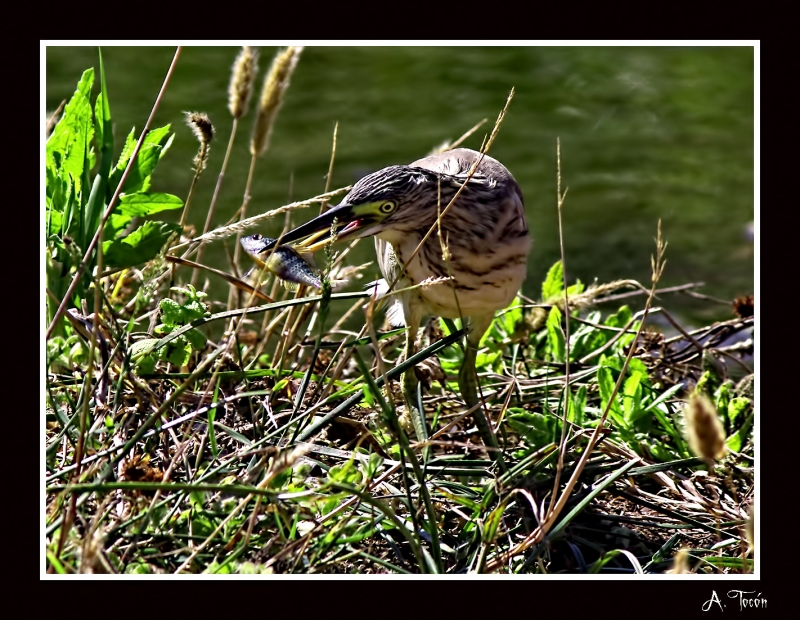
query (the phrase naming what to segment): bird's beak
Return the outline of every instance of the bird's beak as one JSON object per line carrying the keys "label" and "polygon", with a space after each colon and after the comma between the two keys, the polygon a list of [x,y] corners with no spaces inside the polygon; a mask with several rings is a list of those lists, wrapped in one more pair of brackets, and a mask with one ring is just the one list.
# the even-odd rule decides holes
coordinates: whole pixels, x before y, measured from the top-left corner
{"label": "bird's beak", "polygon": [[[376,219],[373,213],[364,212],[360,207],[342,203],[311,220],[291,230],[280,238],[281,244],[290,243],[305,239],[302,243],[295,244],[305,251],[314,252],[320,249],[330,242],[331,233],[335,229],[337,240],[342,240],[346,238],[368,236],[376,232],[371,224],[375,223]],[[269,251],[275,244],[276,240],[262,248]]]}

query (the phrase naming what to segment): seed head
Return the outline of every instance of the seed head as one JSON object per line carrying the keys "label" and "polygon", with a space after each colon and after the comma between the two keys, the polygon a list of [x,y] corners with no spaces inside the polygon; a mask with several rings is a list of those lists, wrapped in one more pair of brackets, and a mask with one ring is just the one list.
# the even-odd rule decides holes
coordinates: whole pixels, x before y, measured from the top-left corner
{"label": "seed head", "polygon": [[704,394],[695,392],[690,398],[684,411],[687,438],[692,451],[698,456],[709,462],[722,457],[726,452],[724,427],[711,400]]}
{"label": "seed head", "polygon": [[680,548],[673,558],[673,567],[665,572],[669,574],[687,574],[691,573],[689,565],[689,556],[686,548]]}
{"label": "seed head", "polygon": [[235,119],[241,118],[246,113],[252,91],[253,82],[258,70],[258,51],[249,46],[244,46],[234,61],[229,88],[229,110]]}
{"label": "seed head", "polygon": [[196,170],[201,171],[205,168],[208,159],[208,155],[210,148],[210,142],[212,141],[214,133],[214,128],[208,117],[205,113],[191,112],[184,112],[186,118],[186,122],[200,143],[200,147],[194,161]]}
{"label": "seed head", "polygon": [[303,48],[290,46],[285,50],[277,54],[265,79],[259,103],[258,113],[251,142],[251,154],[255,156],[260,155],[266,150],[275,119],[282,104],[284,95],[289,85],[291,77]]}

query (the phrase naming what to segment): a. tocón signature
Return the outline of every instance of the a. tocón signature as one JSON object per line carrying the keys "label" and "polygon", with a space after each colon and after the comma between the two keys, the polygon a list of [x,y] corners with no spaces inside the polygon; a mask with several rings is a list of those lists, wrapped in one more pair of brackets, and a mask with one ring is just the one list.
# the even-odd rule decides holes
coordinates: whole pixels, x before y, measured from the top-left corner
{"label": "a. toc\u00f3n signature", "polygon": [[[737,590],[731,590],[727,592],[727,599],[733,599],[736,601],[735,605],[739,611],[746,609],[761,609],[767,607],[767,599],[763,597],[761,592]],[[712,594],[711,598],[703,603],[702,607],[702,611],[709,611],[716,604],[720,611],[724,611],[726,606],[722,601],[716,591],[712,589]]]}

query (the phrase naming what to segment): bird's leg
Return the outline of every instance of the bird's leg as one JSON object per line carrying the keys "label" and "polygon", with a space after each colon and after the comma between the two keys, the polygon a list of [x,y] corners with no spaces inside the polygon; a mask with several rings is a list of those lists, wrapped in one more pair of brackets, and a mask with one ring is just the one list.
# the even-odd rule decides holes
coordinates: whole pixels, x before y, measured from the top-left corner
{"label": "bird's leg", "polygon": [[481,338],[491,323],[493,316],[477,318],[473,317],[470,321],[470,330],[467,335],[467,346],[465,352],[464,362],[458,376],[459,389],[469,409],[470,408],[480,405],[473,413],[473,418],[483,441],[487,447],[493,459],[498,462],[502,470],[506,469],[497,440],[490,423],[483,410],[478,394],[478,388],[476,372],[476,360],[478,348]]}

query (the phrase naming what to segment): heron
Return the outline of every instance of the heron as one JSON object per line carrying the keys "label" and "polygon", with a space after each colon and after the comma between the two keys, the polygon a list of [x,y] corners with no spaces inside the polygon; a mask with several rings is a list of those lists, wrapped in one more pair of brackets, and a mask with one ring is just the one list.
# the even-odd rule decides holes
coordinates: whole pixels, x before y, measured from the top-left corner
{"label": "heron", "polygon": [[[406,325],[405,360],[414,355],[419,327],[426,316],[466,320],[467,331],[463,365],[458,374],[458,387],[468,408],[474,408],[473,418],[484,443],[496,460],[503,463],[496,436],[480,405],[476,372],[476,358],[479,344],[498,310],[508,307],[525,281],[528,255],[531,245],[521,189],[508,169],[494,158],[467,148],[455,148],[414,161],[408,165],[392,165],[362,177],[337,206],[284,234],[280,242],[284,244],[305,240],[305,250],[315,251],[334,238],[338,241],[374,236],[378,264],[384,279],[376,286],[385,293],[393,288],[395,300],[387,313],[391,323]],[[402,374],[402,393],[419,441],[427,437],[424,411],[420,410],[417,394],[418,379],[412,367]],[[261,251],[269,251],[275,242],[268,240]]]}

